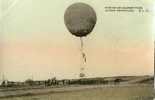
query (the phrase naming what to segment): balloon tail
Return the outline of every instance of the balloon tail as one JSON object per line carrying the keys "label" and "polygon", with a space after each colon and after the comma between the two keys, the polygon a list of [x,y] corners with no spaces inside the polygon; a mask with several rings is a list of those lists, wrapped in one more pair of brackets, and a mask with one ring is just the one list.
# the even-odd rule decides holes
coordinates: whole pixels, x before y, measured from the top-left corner
{"label": "balloon tail", "polygon": [[85,77],[85,76],[84,72],[87,61],[86,55],[83,48],[84,48],[83,41],[82,37],[80,37],[81,46],[81,50],[82,60],[82,66],[80,70],[81,72],[80,73],[80,77]]}

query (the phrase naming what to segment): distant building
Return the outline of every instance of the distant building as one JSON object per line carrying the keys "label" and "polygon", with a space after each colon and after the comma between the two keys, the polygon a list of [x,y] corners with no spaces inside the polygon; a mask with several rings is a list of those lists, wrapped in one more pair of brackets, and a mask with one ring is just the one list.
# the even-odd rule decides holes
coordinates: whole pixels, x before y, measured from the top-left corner
{"label": "distant building", "polygon": [[1,84],[1,86],[8,86],[8,80],[3,80]]}

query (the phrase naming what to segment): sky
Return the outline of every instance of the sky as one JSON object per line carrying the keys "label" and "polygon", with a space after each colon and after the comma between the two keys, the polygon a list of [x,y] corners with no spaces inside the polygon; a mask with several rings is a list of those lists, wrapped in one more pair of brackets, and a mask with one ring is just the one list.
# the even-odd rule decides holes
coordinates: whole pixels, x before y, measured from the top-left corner
{"label": "sky", "polygon": [[[2,4],[0,16],[0,30],[1,35],[0,44],[1,51],[0,64],[0,77],[4,75],[6,79],[11,80],[18,81],[22,81],[31,78],[38,80],[47,79],[55,76],[59,79],[68,78],[78,78],[80,70],[82,64],[80,50],[80,39],[70,34],[66,27],[64,23],[64,14],[67,7],[72,4],[78,2],[83,2],[88,4],[92,6],[96,12],[97,16],[97,22],[95,27],[93,31],[88,36],[83,38],[84,42],[84,50],[86,54],[87,58],[87,63],[85,68],[86,77],[104,77],[108,76],[137,75],[153,75],[153,36],[154,32],[153,25],[154,20],[153,18],[154,14],[152,12],[153,0],[121,0],[76,0],[10,0],[1,0],[0,4]],[[104,9],[105,6],[142,6],[147,9],[149,9],[149,12],[140,13],[136,12],[105,12]]]}

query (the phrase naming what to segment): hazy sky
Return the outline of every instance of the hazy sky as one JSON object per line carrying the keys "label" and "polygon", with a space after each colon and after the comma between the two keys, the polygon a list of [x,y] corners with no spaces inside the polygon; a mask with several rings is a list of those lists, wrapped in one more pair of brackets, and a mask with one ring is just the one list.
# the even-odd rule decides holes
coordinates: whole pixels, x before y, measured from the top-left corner
{"label": "hazy sky", "polygon": [[126,12],[105,12],[104,9],[105,6],[144,6],[144,8],[150,9],[153,4],[153,0],[85,0],[8,0],[4,0],[3,5],[1,10],[3,14],[0,21],[1,25],[1,35],[0,43],[1,53],[0,75],[4,74],[7,79],[12,80],[24,80],[33,76],[34,79],[46,79],[55,76],[60,79],[63,78],[78,78],[79,73],[81,65],[80,43],[80,39],[70,34],[65,26],[64,21],[64,13],[67,7],[71,4],[77,2],[84,2],[90,5],[95,9],[97,16],[97,23],[92,33],[88,36],[84,38],[84,49],[86,53],[87,57],[87,63],[85,72],[87,77],[102,77],[106,76],[127,75],[153,75],[153,33],[152,29],[153,21],[153,15],[150,10],[150,13]]}

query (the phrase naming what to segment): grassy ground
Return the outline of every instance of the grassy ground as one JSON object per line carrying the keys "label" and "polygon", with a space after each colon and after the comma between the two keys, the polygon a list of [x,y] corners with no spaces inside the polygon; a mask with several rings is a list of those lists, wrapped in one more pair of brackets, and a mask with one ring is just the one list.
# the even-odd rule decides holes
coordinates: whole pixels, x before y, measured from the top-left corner
{"label": "grassy ground", "polygon": [[[46,94],[42,95],[29,95],[25,96],[17,97],[1,98],[0,100],[153,100],[154,93],[153,92],[153,88],[152,86],[135,85],[131,86],[106,86],[90,88],[89,87],[88,85],[87,88],[80,87],[80,89],[70,89],[70,91],[54,92],[50,92]],[[73,86],[72,88],[74,88]]]}

